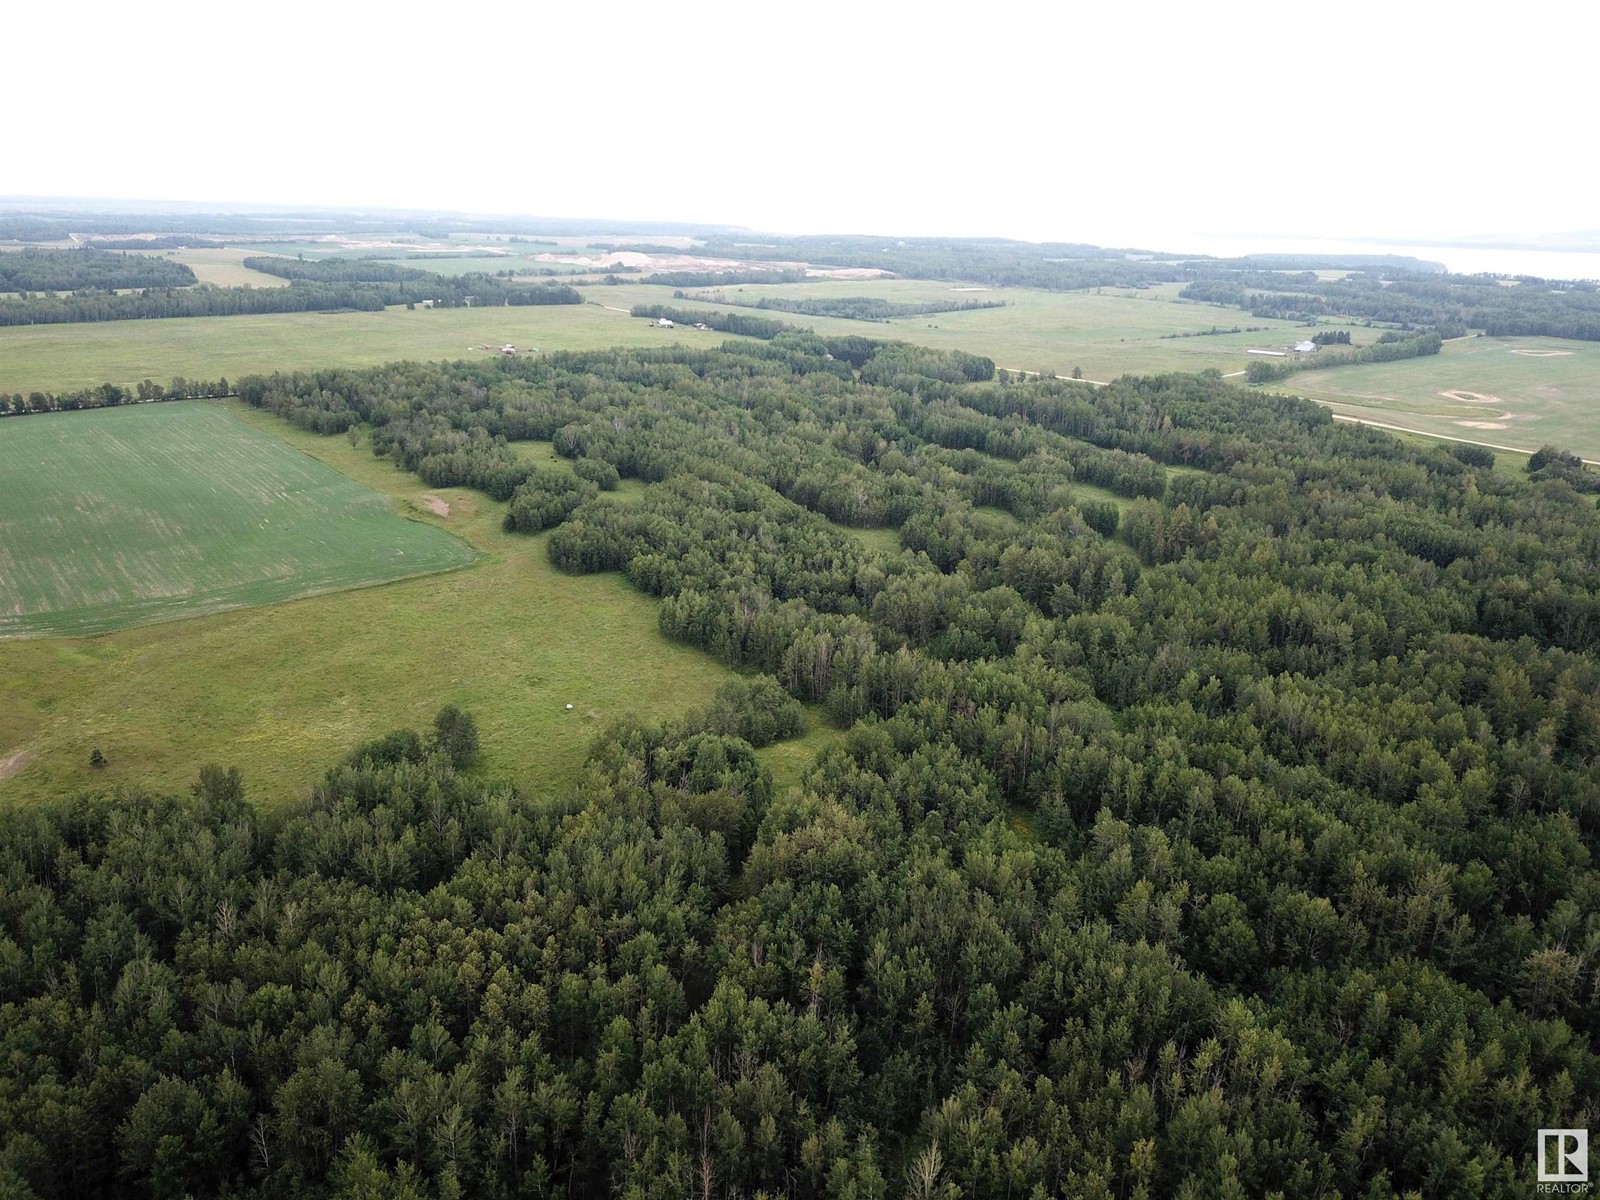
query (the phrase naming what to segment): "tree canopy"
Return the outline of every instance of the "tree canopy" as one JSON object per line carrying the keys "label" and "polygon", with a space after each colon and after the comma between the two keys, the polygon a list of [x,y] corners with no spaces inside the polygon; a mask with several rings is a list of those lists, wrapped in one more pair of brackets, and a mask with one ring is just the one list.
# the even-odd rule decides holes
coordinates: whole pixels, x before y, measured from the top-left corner
{"label": "tree canopy", "polygon": [[[1237,390],[1215,375],[1123,379],[1111,385],[994,381],[977,360],[895,344],[782,332],[768,341],[255,377],[238,385],[247,401],[324,434],[366,424],[375,453],[426,479],[449,476],[536,515],[552,562],[569,571],[619,570],[658,601],[661,628],[742,673],[681,721],[623,720],[598,734],[577,787],[489,777],[463,752],[469,715],[446,708],[429,732],[382,733],[323,771],[297,812],[257,814],[236,772],[204,766],[191,795],[64,798],[0,822],[0,1179],[16,1195],[776,1196],[1515,1196],[1530,1187],[1536,1130],[1593,1126],[1600,1086],[1600,878],[1592,856],[1600,814],[1600,513],[1559,451],[1518,479],[1478,456],[1407,444],[1296,399]],[[837,727],[796,788],[777,790],[756,748],[801,730],[805,702]],[[535,438],[648,485],[618,497],[558,463],[523,471],[510,443]]]}

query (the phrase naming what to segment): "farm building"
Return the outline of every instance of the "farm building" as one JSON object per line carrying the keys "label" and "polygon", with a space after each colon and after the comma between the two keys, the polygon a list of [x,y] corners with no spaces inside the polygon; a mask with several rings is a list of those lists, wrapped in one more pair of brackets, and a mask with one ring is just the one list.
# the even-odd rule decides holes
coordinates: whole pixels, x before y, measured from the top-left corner
{"label": "farm building", "polygon": [[1295,344],[1294,349],[1298,353],[1315,353],[1319,348],[1315,342],[1308,340],[1303,340]]}
{"label": "farm building", "polygon": [[662,328],[674,328],[674,322],[668,318],[662,317],[663,318],[658,318],[657,325]]}
{"label": "farm building", "polygon": [[1247,349],[1245,354],[1250,355],[1270,357],[1288,357],[1285,351],[1259,349]]}

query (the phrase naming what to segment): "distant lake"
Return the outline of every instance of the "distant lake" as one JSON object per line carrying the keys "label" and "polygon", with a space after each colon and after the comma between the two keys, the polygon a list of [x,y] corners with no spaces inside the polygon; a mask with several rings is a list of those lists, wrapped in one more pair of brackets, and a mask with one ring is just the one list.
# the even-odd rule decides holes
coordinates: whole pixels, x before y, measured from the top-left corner
{"label": "distant lake", "polygon": [[1201,237],[1186,237],[1175,243],[1185,252],[1227,257],[1267,253],[1338,254],[1386,254],[1403,255],[1444,264],[1451,272],[1469,274],[1482,272],[1533,275],[1548,279],[1600,279],[1600,252],[1548,251],[1334,240],[1266,237]]}

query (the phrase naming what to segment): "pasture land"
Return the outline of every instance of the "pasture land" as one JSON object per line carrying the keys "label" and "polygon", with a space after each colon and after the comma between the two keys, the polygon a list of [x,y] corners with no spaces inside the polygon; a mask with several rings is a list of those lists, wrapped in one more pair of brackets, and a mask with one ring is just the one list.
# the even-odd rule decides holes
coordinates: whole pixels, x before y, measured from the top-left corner
{"label": "pasture land", "polygon": [[1269,390],[1302,395],[1328,405],[1337,414],[1387,424],[1433,436],[1449,437],[1529,451],[1551,442],[1593,460],[1600,460],[1600,343],[1546,338],[1502,338],[1474,337],[1447,342],[1439,356],[1300,373],[1265,387]]}
{"label": "pasture land", "polygon": [[[615,574],[572,576],[555,570],[545,557],[546,536],[509,535],[500,528],[506,507],[468,489],[434,489],[342,437],[320,438],[234,401],[224,406],[164,405],[150,411],[201,407],[290,452],[301,452],[385,497],[413,520],[468,541],[482,555],[467,569],[373,587],[130,629],[88,639],[0,639],[0,804],[128,783],[175,791],[189,786],[198,762],[240,766],[252,802],[270,808],[293,803],[316,775],[358,741],[398,727],[423,728],[442,704],[459,703],[477,716],[484,747],[480,770],[552,789],[575,782],[589,744],[608,721],[632,711],[653,719],[673,717],[707,701],[733,674],[702,651],[669,641],[657,629],[657,603]],[[790,782],[836,732],[812,713],[805,736],[758,752],[783,782]],[[25,424],[94,418],[82,413],[0,422],[0,443]],[[98,745],[108,766],[92,770],[87,758]],[[644,488],[629,480],[624,498]]]}
{"label": "pasture land", "polygon": [[[702,305],[676,301],[667,286],[631,284],[584,286],[586,305],[414,310],[395,307],[380,313],[306,313],[154,320],[0,328],[0,393],[69,390],[107,382],[132,384],[146,378],[164,381],[176,375],[212,379],[280,369],[373,365],[398,359],[455,359],[507,343],[549,351],[622,345],[715,344],[727,335],[680,329],[666,332],[626,314],[635,303]],[[808,297],[871,295],[897,302],[1002,298],[1007,307],[870,322],[763,311],[764,315],[824,333],[888,338],[988,355],[1001,367],[1068,374],[1077,366],[1092,380],[1128,373],[1201,370],[1244,371],[1249,347],[1283,344],[1303,335],[1303,326],[1251,318],[1235,309],[1176,300],[1161,290],[1071,293],[1006,288],[969,293],[946,283],[911,280],[853,280],[727,288],[728,297],[753,300],[766,294]],[[1270,325],[1267,332],[1168,338],[1161,335],[1237,325]],[[1376,332],[1358,328],[1356,342],[1371,341]]]}
{"label": "pasture land", "polygon": [[[481,345],[513,344],[550,351],[623,345],[718,344],[726,335],[681,329],[665,332],[626,312],[638,303],[712,307],[697,301],[675,301],[670,287],[628,284],[583,286],[586,305],[417,310],[395,307],[380,313],[301,313],[0,328],[0,393],[59,390],[182,376],[212,379],[280,369],[373,365],[398,359],[452,359],[482,353]],[[1160,289],[1062,293],[1010,288],[970,292],[945,283],[913,280],[852,280],[726,288],[727,297],[752,300],[767,294],[812,297],[871,295],[895,302],[1001,298],[1007,307],[866,322],[762,310],[760,314],[828,334],[887,338],[987,355],[1003,368],[1068,374],[1078,366],[1089,379],[1109,379],[1121,374],[1214,369],[1242,373],[1251,347],[1282,345],[1304,335],[1304,326],[1253,318],[1238,310],[1178,300]],[[1256,333],[1163,337],[1237,326],[1270,326]],[[1355,329],[1356,344],[1373,341],[1375,330]]]}
{"label": "pasture land", "polygon": [[[122,321],[0,328],[0,393],[72,390],[109,382],[133,384],[147,378],[163,382],[174,376],[211,379],[302,368],[370,366],[397,360],[457,359],[491,353],[478,347],[508,343],[550,351],[618,345],[656,346],[672,340],[707,339],[719,344],[724,335],[658,330],[598,304],[407,310],[401,306],[374,313],[304,313]],[[602,297],[613,288],[594,288],[590,293]]]}
{"label": "pasture land", "polygon": [[465,543],[439,530],[399,518],[386,498],[232,417],[216,405],[174,403],[8,419],[0,429],[0,635],[84,635],[226,608],[264,603],[461,567],[476,557]]}
{"label": "pasture land", "polygon": [[[1078,366],[1089,379],[1107,380],[1123,374],[1218,369],[1225,374],[1246,369],[1248,349],[1283,346],[1305,336],[1306,328],[1293,322],[1252,317],[1239,309],[1176,299],[1177,285],[1144,289],[1107,289],[1101,292],[1057,292],[1020,288],[970,290],[970,286],[927,280],[875,279],[733,286],[713,290],[729,299],[754,303],[764,296],[809,299],[866,295],[897,303],[1004,300],[1005,307],[920,315],[877,322],[814,317],[775,310],[739,309],[832,335],[849,334],[904,341],[989,356],[1002,368],[1069,374]],[[730,306],[693,298],[700,289],[687,289],[689,300],[673,300],[673,288],[631,283],[586,289],[587,296],[624,309],[639,304],[725,309]],[[1349,328],[1357,345],[1374,341],[1379,331],[1330,322],[1324,328]],[[1210,329],[1235,327],[1266,326],[1259,332],[1211,335]]]}

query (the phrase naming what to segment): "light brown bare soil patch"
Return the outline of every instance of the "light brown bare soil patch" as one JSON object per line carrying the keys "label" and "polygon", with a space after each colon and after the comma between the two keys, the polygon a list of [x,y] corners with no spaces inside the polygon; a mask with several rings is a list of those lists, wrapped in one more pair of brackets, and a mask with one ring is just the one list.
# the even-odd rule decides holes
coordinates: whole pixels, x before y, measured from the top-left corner
{"label": "light brown bare soil patch", "polygon": [[1512,354],[1538,358],[1571,356],[1572,351],[1557,350],[1511,349]]}
{"label": "light brown bare soil patch", "polygon": [[593,251],[588,253],[548,252],[536,255],[536,261],[599,270],[611,265],[634,267],[645,273],[681,271],[743,271],[804,269],[809,277],[849,280],[891,276],[891,272],[875,268],[854,267],[840,268],[816,268],[802,262],[711,257],[689,253],[665,254],[634,251]]}
{"label": "light brown bare soil patch", "polygon": [[893,277],[891,272],[877,268],[854,267],[848,268],[819,268],[807,266],[806,271],[808,277],[847,280],[854,280]]}
{"label": "light brown bare soil patch", "polygon": [[1477,429],[1503,429],[1507,428],[1506,422],[1459,420],[1455,422],[1458,426]]}
{"label": "light brown bare soil patch", "polygon": [[1462,390],[1448,390],[1440,392],[1441,396],[1456,402],[1472,404],[1498,404],[1503,402],[1497,396]]}
{"label": "light brown bare soil patch", "polygon": [[421,497],[421,503],[437,516],[446,517],[450,516],[451,507],[449,503],[441,498],[430,494]]}
{"label": "light brown bare soil patch", "polygon": [[0,758],[0,781],[8,778],[17,773],[27,762],[31,756],[31,751],[24,749],[15,752],[4,758]]}

